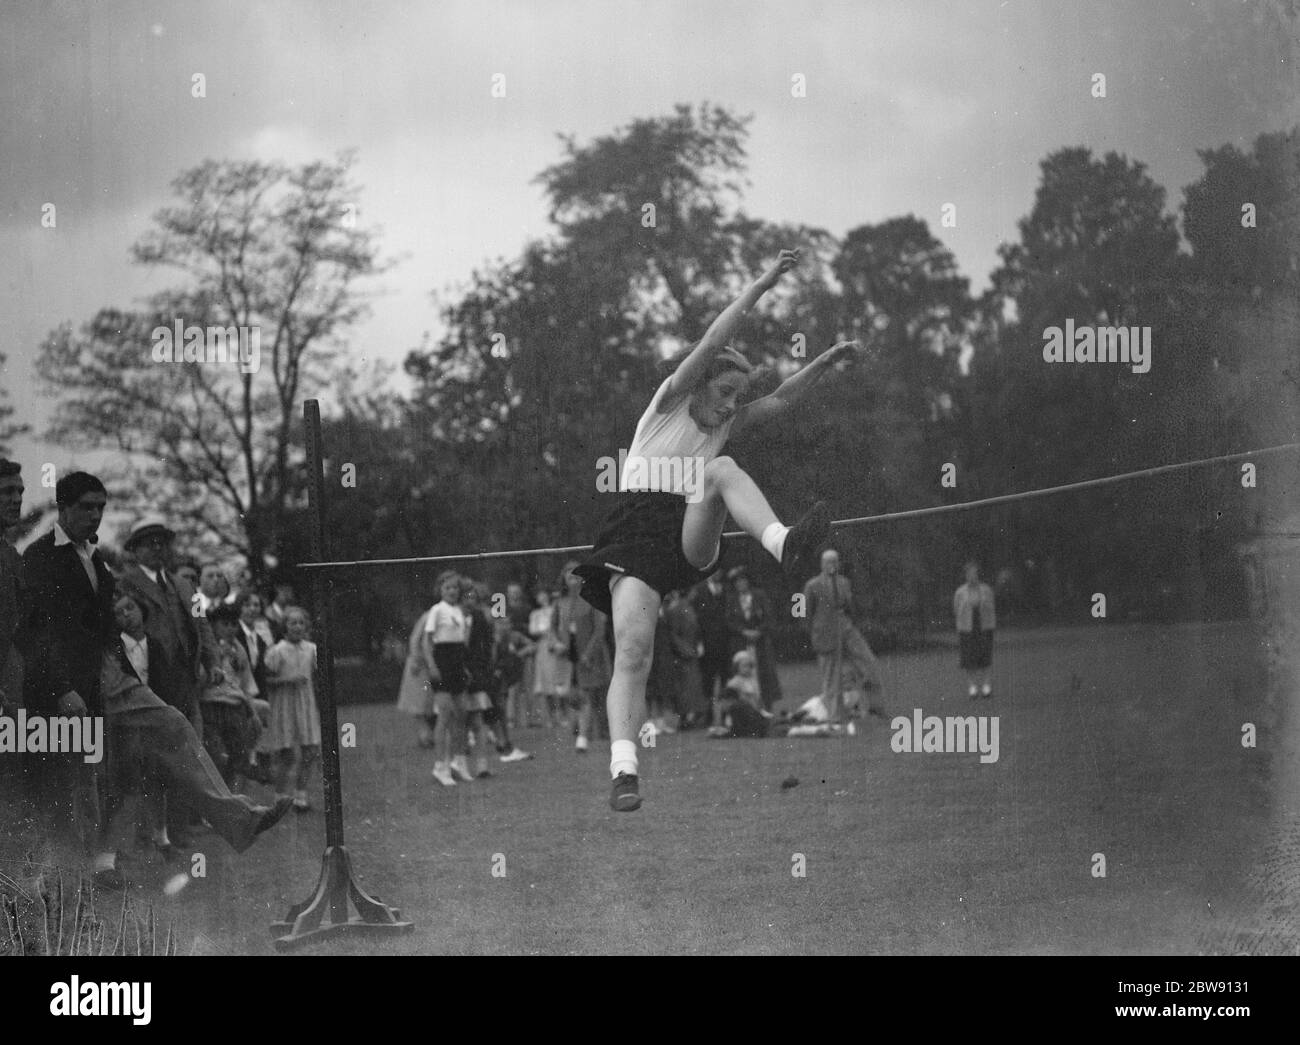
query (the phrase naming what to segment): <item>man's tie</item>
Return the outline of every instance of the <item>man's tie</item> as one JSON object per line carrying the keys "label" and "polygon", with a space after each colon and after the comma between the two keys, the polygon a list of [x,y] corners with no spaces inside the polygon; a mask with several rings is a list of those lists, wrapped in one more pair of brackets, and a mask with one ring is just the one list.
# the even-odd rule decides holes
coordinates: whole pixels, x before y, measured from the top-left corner
{"label": "man's tie", "polygon": [[93,549],[88,541],[82,541],[76,543],[77,551],[84,553],[84,557],[79,555],[93,589],[97,594],[99,587],[97,573],[93,559]]}

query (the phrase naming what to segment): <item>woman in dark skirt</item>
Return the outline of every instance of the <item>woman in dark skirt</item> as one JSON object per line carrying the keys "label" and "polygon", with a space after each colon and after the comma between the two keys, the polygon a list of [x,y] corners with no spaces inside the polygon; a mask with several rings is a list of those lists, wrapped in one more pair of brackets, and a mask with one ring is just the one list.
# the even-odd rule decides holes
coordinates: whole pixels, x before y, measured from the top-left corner
{"label": "woman in dark skirt", "polygon": [[783,250],[777,261],[713,322],[700,342],[676,362],[641,417],[620,474],[618,500],[596,538],[595,549],[576,571],[583,581],[582,597],[614,620],[615,660],[607,701],[611,737],[612,808],[628,812],[640,807],[636,737],[645,715],[646,686],[653,654],[655,628],[662,597],[673,589],[687,590],[717,569],[721,537],[728,514],[799,582],[816,569],[814,558],[829,530],[829,509],[821,501],[793,527],[782,525],[753,479],[721,451],[731,434],[780,416],[831,371],[833,363],[852,357],[857,343],[839,343],[802,368],[771,394],[739,407],[753,369],[749,361],[727,343],[743,315],[797,263],[798,251]]}
{"label": "woman in dark skirt", "polygon": [[992,697],[990,676],[993,636],[996,623],[993,590],[979,580],[979,566],[972,560],[965,567],[966,582],[954,593],[954,611],[959,640],[960,668],[967,673],[970,699]]}

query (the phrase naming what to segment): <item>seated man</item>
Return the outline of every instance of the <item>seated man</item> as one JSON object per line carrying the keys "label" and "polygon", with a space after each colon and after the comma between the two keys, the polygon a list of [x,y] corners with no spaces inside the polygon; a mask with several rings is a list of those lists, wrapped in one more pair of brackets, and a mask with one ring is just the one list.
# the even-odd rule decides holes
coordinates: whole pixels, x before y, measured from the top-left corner
{"label": "seated man", "polygon": [[[158,778],[169,790],[182,796],[238,853],[250,847],[259,835],[277,823],[293,804],[289,797],[282,798],[272,807],[254,805],[247,797],[231,793],[184,714],[163,702],[155,693],[123,669],[120,642],[112,644],[104,656],[100,684],[113,749],[139,751],[147,774]],[[101,851],[95,858],[95,883],[102,886],[120,887],[126,883],[116,868],[116,840],[120,808],[105,817]]]}

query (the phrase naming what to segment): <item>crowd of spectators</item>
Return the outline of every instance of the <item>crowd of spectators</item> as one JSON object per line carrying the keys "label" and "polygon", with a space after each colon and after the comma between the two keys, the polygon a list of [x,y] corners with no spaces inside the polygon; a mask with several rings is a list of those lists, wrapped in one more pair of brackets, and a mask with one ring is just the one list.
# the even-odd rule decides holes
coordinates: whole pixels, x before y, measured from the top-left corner
{"label": "crowd of spectators", "polygon": [[[129,882],[131,866],[156,852],[168,859],[211,830],[241,852],[292,809],[310,810],[307,777],[320,739],[311,679],[315,655],[306,612],[293,606],[293,588],[281,584],[266,603],[246,568],[228,577],[218,562],[196,562],[177,554],[175,532],[161,515],[138,519],[124,542],[120,569],[111,569],[97,545],[108,496],[102,481],[87,472],[66,473],[55,484],[57,520],[19,555],[8,538],[22,517],[24,486],[20,464],[0,458],[0,710],[12,735],[47,738],[0,754],[22,760],[22,821],[39,839],[54,863],[84,864],[100,887],[121,888]],[[263,803],[241,793],[268,782],[276,787]],[[103,738],[102,751],[90,750],[97,734]]]}

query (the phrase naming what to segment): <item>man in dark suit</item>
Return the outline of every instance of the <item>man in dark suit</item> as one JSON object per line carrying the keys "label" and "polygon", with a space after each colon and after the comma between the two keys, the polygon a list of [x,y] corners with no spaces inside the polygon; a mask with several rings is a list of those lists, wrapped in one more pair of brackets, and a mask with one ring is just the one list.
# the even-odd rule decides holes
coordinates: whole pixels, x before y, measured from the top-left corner
{"label": "man in dark suit", "polygon": [[716,700],[730,677],[730,636],[727,621],[727,597],[722,571],[718,570],[691,591],[689,600],[697,619],[703,650],[699,660],[705,698],[712,703]]}
{"label": "man in dark suit", "polygon": [[[22,558],[26,603],[17,641],[24,665],[24,701],[29,716],[103,716],[104,708],[100,693],[100,676],[104,653],[114,636],[113,601],[115,580],[96,552],[97,533],[108,497],[100,479],[81,471],[61,477],[56,486],[57,521],[52,530],[31,544]],[[86,763],[80,754],[28,755],[29,781],[34,800],[51,814],[56,829],[71,829],[88,849],[94,846],[99,827],[98,764]]]}
{"label": "man in dark suit", "polygon": [[[175,534],[160,517],[144,517],[133,526],[123,547],[137,560],[122,573],[121,590],[132,595],[145,610],[147,640],[159,663],[155,677],[152,668],[149,687],[160,699],[183,713],[201,740],[204,733],[199,698],[203,686],[220,678],[219,657],[214,634],[193,588],[186,580],[170,572],[168,566]],[[188,844],[188,812],[177,802],[168,802],[168,832],[174,844]]]}
{"label": "man in dark suit", "polygon": [[219,659],[214,635],[193,589],[187,581],[169,571],[168,562],[175,534],[159,517],[145,517],[134,525],[123,547],[137,560],[125,569],[120,582],[122,591],[132,595],[145,611],[146,631],[150,643],[161,662],[158,676],[150,679],[150,688],[166,703],[185,713],[199,737],[203,737],[198,696],[213,671],[218,670]]}
{"label": "man in dark suit", "polygon": [[804,589],[808,625],[812,644],[818,659],[822,682],[822,698],[827,708],[828,720],[833,723],[839,720],[842,690],[842,671],[845,658],[849,660],[865,687],[880,694],[882,680],[877,661],[866,641],[853,623],[853,594],[849,580],[839,573],[839,554],[833,549],[826,549],[821,558],[821,573],[809,580]]}

